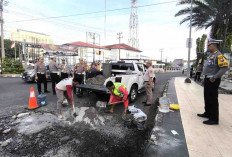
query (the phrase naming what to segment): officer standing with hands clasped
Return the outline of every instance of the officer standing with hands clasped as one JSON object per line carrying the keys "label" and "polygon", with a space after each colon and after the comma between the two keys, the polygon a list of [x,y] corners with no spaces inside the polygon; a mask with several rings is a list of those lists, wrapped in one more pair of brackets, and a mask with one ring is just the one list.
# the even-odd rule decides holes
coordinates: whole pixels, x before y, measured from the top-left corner
{"label": "officer standing with hands clasped", "polygon": [[144,102],[142,103],[146,104],[143,106],[151,106],[152,102],[153,92],[152,94],[153,81],[154,69],[152,67],[152,63],[151,61],[147,61],[146,65],[147,67],[146,73],[145,74],[143,78],[145,83],[145,87],[147,98],[148,99]]}
{"label": "officer standing with hands clasped", "polygon": [[51,73],[51,77],[52,85],[53,95],[56,95],[55,85],[60,81],[59,74],[60,73],[59,70],[61,69],[56,62],[56,57],[52,57],[52,60],[49,64],[49,69]]}
{"label": "officer standing with hands clasped", "polygon": [[203,122],[204,124],[209,125],[215,125],[219,124],[219,109],[218,94],[218,90],[221,80],[222,75],[228,70],[228,63],[227,61],[220,51],[218,50],[217,45],[221,41],[210,39],[208,42],[208,47],[207,51],[210,52],[206,62],[205,63],[203,71],[204,79],[202,82],[202,86],[204,86],[204,90],[205,108],[205,112],[202,114],[196,114],[200,117],[207,118],[209,118],[209,120]]}
{"label": "officer standing with hands clasped", "polygon": [[[80,58],[79,61],[80,62],[76,64],[73,70],[73,78],[77,78],[79,81],[78,80],[79,84],[82,84],[84,80],[84,73],[87,69],[87,67],[84,63],[84,62],[83,58]],[[76,93],[76,88],[74,88],[74,93]],[[81,96],[83,94],[81,90],[80,92]]]}
{"label": "officer standing with hands clasped", "polygon": [[68,78],[69,74],[69,72],[68,67],[64,58],[62,59],[61,70],[61,79],[59,80],[62,80],[66,78]]}
{"label": "officer standing with hands clasped", "polygon": [[41,83],[44,83],[44,93],[50,93],[47,89],[47,77],[48,79],[46,67],[44,63],[43,62],[43,58],[40,57],[38,62],[35,65],[35,80],[37,80],[37,86],[39,94],[41,94]]}

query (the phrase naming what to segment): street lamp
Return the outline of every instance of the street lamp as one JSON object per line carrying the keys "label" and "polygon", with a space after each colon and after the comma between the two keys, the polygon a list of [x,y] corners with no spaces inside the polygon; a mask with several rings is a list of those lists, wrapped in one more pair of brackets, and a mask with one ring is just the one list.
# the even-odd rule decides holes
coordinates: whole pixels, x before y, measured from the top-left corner
{"label": "street lamp", "polygon": [[188,74],[190,71],[190,57],[192,42],[192,38],[191,40],[192,34],[192,19],[193,5],[193,0],[191,0],[191,5],[190,20],[190,28],[189,33],[188,48]]}

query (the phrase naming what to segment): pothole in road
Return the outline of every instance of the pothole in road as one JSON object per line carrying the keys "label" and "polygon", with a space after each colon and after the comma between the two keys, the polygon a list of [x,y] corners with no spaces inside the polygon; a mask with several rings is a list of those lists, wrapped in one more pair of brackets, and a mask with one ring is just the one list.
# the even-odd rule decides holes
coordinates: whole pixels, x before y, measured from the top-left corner
{"label": "pothole in road", "polygon": [[130,129],[124,128],[120,115],[108,115],[104,113],[100,113],[93,107],[82,107],[76,109],[78,116],[73,118],[73,113],[71,109],[63,113],[63,114],[66,119],[65,121],[58,121],[56,115],[50,113],[32,112],[30,114],[15,120],[11,118],[11,121],[1,120],[1,124],[4,122],[7,127],[11,127],[11,131],[6,134],[0,134],[0,141],[4,142],[6,140],[11,141],[5,146],[0,148],[0,156],[67,156],[95,156],[93,157],[104,156],[141,156],[145,147],[144,143],[149,134],[149,130],[142,131],[137,131],[136,128]]}

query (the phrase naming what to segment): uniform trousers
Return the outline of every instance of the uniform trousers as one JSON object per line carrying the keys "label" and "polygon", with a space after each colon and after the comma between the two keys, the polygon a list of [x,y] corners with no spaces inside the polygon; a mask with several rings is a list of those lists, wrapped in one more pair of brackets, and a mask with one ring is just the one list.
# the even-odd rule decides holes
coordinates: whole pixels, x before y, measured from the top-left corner
{"label": "uniform trousers", "polygon": [[41,93],[42,92],[41,89],[41,83],[44,83],[44,92],[47,91],[47,82],[46,75],[44,74],[39,74],[38,72],[37,77],[38,77],[37,84],[38,92]]}
{"label": "uniform trousers", "polygon": [[218,90],[221,80],[220,78],[216,79],[215,82],[212,83],[209,79],[210,78],[205,78],[204,81],[204,92],[205,108],[205,112],[204,114],[210,118],[208,119],[214,121],[218,122],[219,118],[219,109],[218,94]]}
{"label": "uniform trousers", "polygon": [[59,84],[60,79],[58,74],[56,73],[51,73],[51,77],[52,85],[53,94],[57,93],[56,92],[55,87],[58,82]]}
{"label": "uniform trousers", "polygon": [[152,99],[153,95],[152,88],[152,84],[148,85],[149,82],[145,82],[145,89],[147,97],[147,99],[146,103],[148,104],[152,104]]}
{"label": "uniform trousers", "polygon": [[59,80],[62,80],[66,78],[68,78],[69,74],[68,76],[68,73],[65,73],[61,72],[61,79]]}

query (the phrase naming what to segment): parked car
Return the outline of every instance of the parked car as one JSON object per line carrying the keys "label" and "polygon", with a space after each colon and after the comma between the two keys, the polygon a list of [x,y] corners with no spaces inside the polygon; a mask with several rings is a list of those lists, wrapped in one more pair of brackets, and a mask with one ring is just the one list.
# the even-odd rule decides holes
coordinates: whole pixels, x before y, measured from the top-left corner
{"label": "parked car", "polygon": [[[26,82],[36,82],[35,78],[35,74],[34,65],[32,65],[28,66],[28,69],[23,72],[22,76],[22,80],[24,80]],[[48,80],[51,80],[50,71],[49,72],[49,67],[50,66],[46,65],[47,70]]]}

